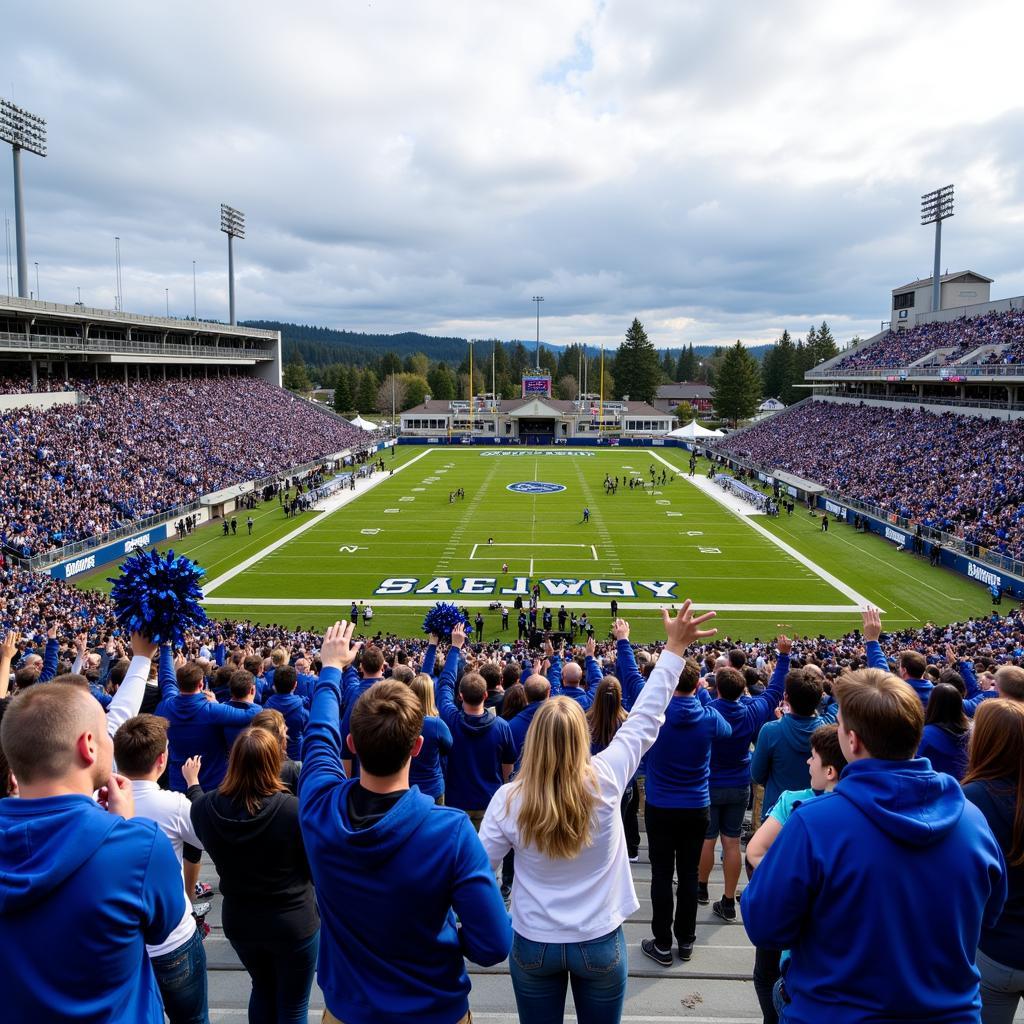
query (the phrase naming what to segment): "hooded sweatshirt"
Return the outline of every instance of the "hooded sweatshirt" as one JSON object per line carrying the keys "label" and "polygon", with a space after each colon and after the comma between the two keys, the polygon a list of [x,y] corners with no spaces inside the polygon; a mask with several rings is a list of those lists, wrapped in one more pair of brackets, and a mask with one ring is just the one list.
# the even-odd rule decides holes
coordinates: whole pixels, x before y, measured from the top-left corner
{"label": "hooded sweatshirt", "polygon": [[832,714],[805,716],[791,713],[774,722],[769,722],[761,728],[750,764],[750,775],[754,782],[764,786],[763,817],[767,815],[783,791],[808,789],[810,777],[807,761],[811,753],[810,734],[822,725],[834,722],[837,705],[832,704]]}
{"label": "hooded sweatshirt", "polygon": [[311,877],[298,821],[298,799],[290,793],[276,793],[264,799],[256,815],[250,815],[242,802],[214,792],[200,796],[192,805],[191,814],[194,830],[217,867],[223,899],[223,927],[228,938],[248,939],[273,936],[274,940],[301,942],[309,938],[319,926]]}
{"label": "hooded sweatshirt", "polygon": [[287,755],[290,760],[301,760],[302,741],[304,732],[309,716],[306,704],[301,696],[296,692],[285,694],[274,693],[265,703],[264,708],[280,711],[285,720],[287,731]]}
{"label": "hooded sweatshirt", "polygon": [[717,711],[701,703],[695,695],[676,695],[670,701],[665,714],[665,721],[655,742],[646,755],[646,802],[656,808],[703,808],[709,806],[709,769],[712,741],[717,737],[731,736],[732,728]]}
{"label": "hooded sweatshirt", "polygon": [[127,821],[109,813],[85,795],[0,800],[0,989],[3,993],[2,1019],[13,1022],[74,1021],[101,1024],[163,1024],[162,1001],[144,945],[164,942],[186,913],[181,871],[169,840],[154,822],[138,818]]}
{"label": "hooded sweatshirt", "polygon": [[995,926],[1007,895],[1004,858],[981,812],[968,802],[953,777],[933,771],[925,758],[905,761],[859,760],[847,765],[833,793],[799,806],[756,870],[743,895],[743,920],[754,945],[793,951],[784,986],[792,1002],[785,1011],[788,1024],[866,1024],[907,1019],[948,1024],[979,1020],[979,975],[973,964],[981,933]]}
{"label": "hooded sweatshirt", "polygon": [[340,672],[325,667],[315,687],[305,744],[300,803],[301,826],[323,918],[318,978],[328,1009],[345,1024],[375,1024],[383,1020],[414,1020],[427,1024],[452,1024],[467,1013],[470,984],[463,957],[487,967],[507,957],[512,937],[508,916],[482,846],[465,813],[436,804],[414,786],[404,792],[384,815],[373,822],[352,822],[348,792],[360,782],[346,779],[341,767]]}
{"label": "hooded sweatshirt", "polygon": [[922,739],[917,753],[917,757],[928,758],[936,772],[945,772],[960,781],[966,773],[968,758],[968,745],[970,733],[967,731],[957,732],[946,726],[935,724],[929,724],[924,727]]}
{"label": "hooded sweatshirt", "polygon": [[[466,811],[486,809],[492,796],[504,782],[502,766],[516,762],[516,751],[512,731],[508,722],[486,711],[483,715],[470,715],[459,709],[454,700],[454,686],[460,652],[454,648],[449,651],[443,671],[437,685],[437,702],[440,716],[452,734],[452,748],[448,756],[445,794],[446,804]],[[530,711],[529,706],[520,715]]]}
{"label": "hooded sweatshirt", "polygon": [[[1008,897],[1002,913],[997,923],[983,929],[978,949],[991,959],[1016,971],[1024,971],[1024,865],[1012,866],[1007,865]],[[966,798],[982,812],[1005,855],[1011,846],[1016,802],[1016,779],[1006,779],[971,782],[963,788]]]}

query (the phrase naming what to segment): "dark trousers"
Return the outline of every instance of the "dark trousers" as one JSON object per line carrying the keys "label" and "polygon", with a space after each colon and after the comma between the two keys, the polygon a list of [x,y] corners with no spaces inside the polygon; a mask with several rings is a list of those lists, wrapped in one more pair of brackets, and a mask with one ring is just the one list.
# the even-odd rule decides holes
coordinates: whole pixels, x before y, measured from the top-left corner
{"label": "dark trousers", "polygon": [[308,1002],[316,968],[319,945],[319,930],[302,943],[285,945],[269,938],[242,940],[235,938],[229,940],[251,979],[252,987],[248,1008],[249,1024],[306,1024],[308,1017]]}
{"label": "dark trousers", "polygon": [[753,971],[753,984],[763,1017],[763,1024],[778,1024],[778,1015],[775,1009],[773,997],[774,986],[780,975],[780,951],[772,949],[757,947],[755,951],[755,961]]}
{"label": "dark trousers", "polygon": [[163,1000],[165,1012],[171,1024],[209,1024],[207,994],[207,962],[201,934],[197,929],[189,940],[177,949],[152,959],[152,965]]}
{"label": "dark trousers", "polygon": [[[694,943],[697,905],[699,860],[709,820],[709,808],[658,808],[647,801],[645,817],[651,867],[652,932],[657,948],[664,950],[671,949],[673,932],[679,946],[689,946]],[[673,875],[679,879],[673,915]]]}
{"label": "dark trousers", "polygon": [[638,819],[639,801],[639,794],[637,784],[634,779],[627,787],[623,795],[621,806],[621,813],[627,845],[628,856],[633,857],[638,854],[640,843],[640,835]]}

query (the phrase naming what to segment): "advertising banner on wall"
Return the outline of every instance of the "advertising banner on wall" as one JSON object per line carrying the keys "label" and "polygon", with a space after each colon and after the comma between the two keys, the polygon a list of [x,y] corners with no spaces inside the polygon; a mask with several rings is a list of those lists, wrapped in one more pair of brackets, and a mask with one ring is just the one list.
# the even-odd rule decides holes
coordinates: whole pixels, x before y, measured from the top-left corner
{"label": "advertising banner on wall", "polygon": [[146,549],[166,539],[168,535],[168,524],[161,524],[146,531],[93,550],[81,553],[69,559],[51,566],[47,571],[57,579],[70,579],[103,565],[114,561],[138,549]]}

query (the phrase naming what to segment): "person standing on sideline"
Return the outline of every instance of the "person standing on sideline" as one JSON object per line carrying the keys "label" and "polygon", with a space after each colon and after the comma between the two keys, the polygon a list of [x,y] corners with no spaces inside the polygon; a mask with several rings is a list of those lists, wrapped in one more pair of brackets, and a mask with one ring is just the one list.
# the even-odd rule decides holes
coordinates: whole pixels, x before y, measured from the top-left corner
{"label": "person standing on sideline", "polygon": [[359,625],[359,607],[354,599],[351,604],[350,615],[350,620],[355,625]]}
{"label": "person standing on sideline", "polygon": [[[181,870],[170,842],[153,821],[135,817],[130,781],[113,771],[113,746],[102,707],[83,686],[54,682],[25,689],[8,703],[0,732],[0,744],[19,787],[19,799],[0,799],[0,983],[3,993],[3,1020],[14,1022],[87,1021],[101,1024],[164,1024],[162,1001],[145,945],[162,945],[179,925],[187,908]],[[133,652],[142,653],[133,636]]]}
{"label": "person standing on sideline", "polygon": [[481,829],[481,839],[494,870],[510,850],[515,852],[516,877],[511,896],[513,939],[510,969],[520,1019],[535,1024],[554,1024],[563,1020],[567,980],[572,986],[578,1024],[603,1024],[620,1020],[627,980],[627,947],[621,924],[639,908],[631,876],[620,807],[625,791],[643,755],[657,737],[688,646],[717,632],[700,627],[715,616],[714,611],[695,617],[687,600],[676,619],[661,611],[668,642],[630,714],[603,751],[591,757],[591,735],[583,709],[572,699],[557,697],[542,704],[527,734],[521,771],[514,782],[499,789],[490,802]]}
{"label": "person standing on sideline", "polygon": [[[996,926],[1007,897],[1006,868],[1001,850],[981,811],[967,800],[955,778],[933,770],[927,759],[915,757],[924,728],[924,707],[912,688],[900,678],[876,668],[846,673],[832,684],[838,703],[839,742],[848,763],[833,794],[806,802],[795,810],[753,874],[742,896],[743,922],[755,946],[791,950],[786,972],[776,985],[776,1005],[787,1024],[908,1020],[938,1022],[978,1021],[981,1002],[975,958],[981,933]],[[841,934],[841,956],[833,944]]]}
{"label": "person standing on sideline", "polygon": [[507,607],[502,603],[500,608],[501,616],[501,631],[505,633],[508,629],[509,621],[509,612]]}
{"label": "person standing on sideline", "polygon": [[821,523],[821,532],[827,533],[829,529],[829,521],[827,512],[823,513]]}
{"label": "person standing on sideline", "polygon": [[588,524],[590,517],[590,512],[589,507],[584,507],[583,512],[583,522]]}
{"label": "person standing on sideline", "polygon": [[[421,751],[423,708],[405,683],[382,681],[360,697],[351,713],[351,733],[343,738],[339,728],[342,673],[352,663],[360,645],[352,643],[352,625],[340,621],[327,630],[320,654],[323,668],[314,689],[303,764],[300,809],[303,835],[323,914],[323,943],[317,976],[325,999],[325,1024],[372,1024],[377,1021],[417,1020],[439,1024],[468,1024],[470,982],[464,959],[489,967],[502,961],[508,954],[512,937],[507,912],[478,839],[464,813],[441,806],[409,784],[410,761]],[[347,779],[341,767],[343,742],[362,765],[359,779]]]}
{"label": "person standing on sideline", "polygon": [[252,536],[252,532],[254,524],[254,518],[250,515],[247,519],[247,525],[248,535]]}
{"label": "person standing on sideline", "polygon": [[233,515],[230,522],[231,532],[233,536],[237,534],[237,518]]}
{"label": "person standing on sideline", "polygon": [[981,975],[982,1024],[1011,1024],[1024,991],[1024,704],[1002,699],[985,702],[978,710],[970,743],[969,760],[963,787],[966,798],[982,812],[1002,850],[1007,866],[1008,900],[996,925],[983,928],[978,946],[976,965]]}
{"label": "person standing on sideline", "polygon": [[484,638],[484,618],[483,620],[482,612],[478,611],[474,620],[474,626],[476,630],[478,642],[482,642]]}
{"label": "person standing on sideline", "polygon": [[[673,964],[672,939],[674,933],[681,961],[691,960],[695,939],[699,860],[710,820],[709,766],[713,739],[731,736],[732,728],[716,709],[703,705],[696,695],[700,674],[699,664],[691,657],[683,666],[665,714],[665,722],[646,758],[645,817],[651,866],[652,938],[641,940],[642,953],[666,968]],[[673,876],[677,874],[678,885],[673,914]]]}

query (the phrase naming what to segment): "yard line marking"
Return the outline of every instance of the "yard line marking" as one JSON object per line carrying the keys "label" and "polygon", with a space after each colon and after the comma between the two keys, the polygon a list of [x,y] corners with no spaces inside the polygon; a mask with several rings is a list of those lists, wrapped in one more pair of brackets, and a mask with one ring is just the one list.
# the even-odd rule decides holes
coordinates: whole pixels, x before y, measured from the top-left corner
{"label": "yard line marking", "polygon": [[[208,595],[225,583],[244,572],[270,554],[304,533],[367,491],[393,477],[381,474],[366,480],[364,486],[360,487],[357,479],[357,490],[353,491],[346,489],[341,493],[326,499],[328,506],[315,516],[300,525],[293,531],[280,538],[203,586],[203,595]],[[394,469],[394,474],[399,473],[431,452],[431,448]]]}
{"label": "yard line marking", "polygon": [[[810,569],[843,595],[858,603],[858,610],[875,606],[872,602],[755,521],[750,516],[742,515],[716,494],[717,486],[704,478],[684,476],[685,480],[729,511],[753,530],[763,536],[801,564]],[[682,470],[674,466],[655,451],[651,450],[650,455],[678,474],[682,474]]]}
{"label": "yard line marking", "polygon": [[595,545],[591,545],[591,550],[593,555],[594,561],[599,561]]}

